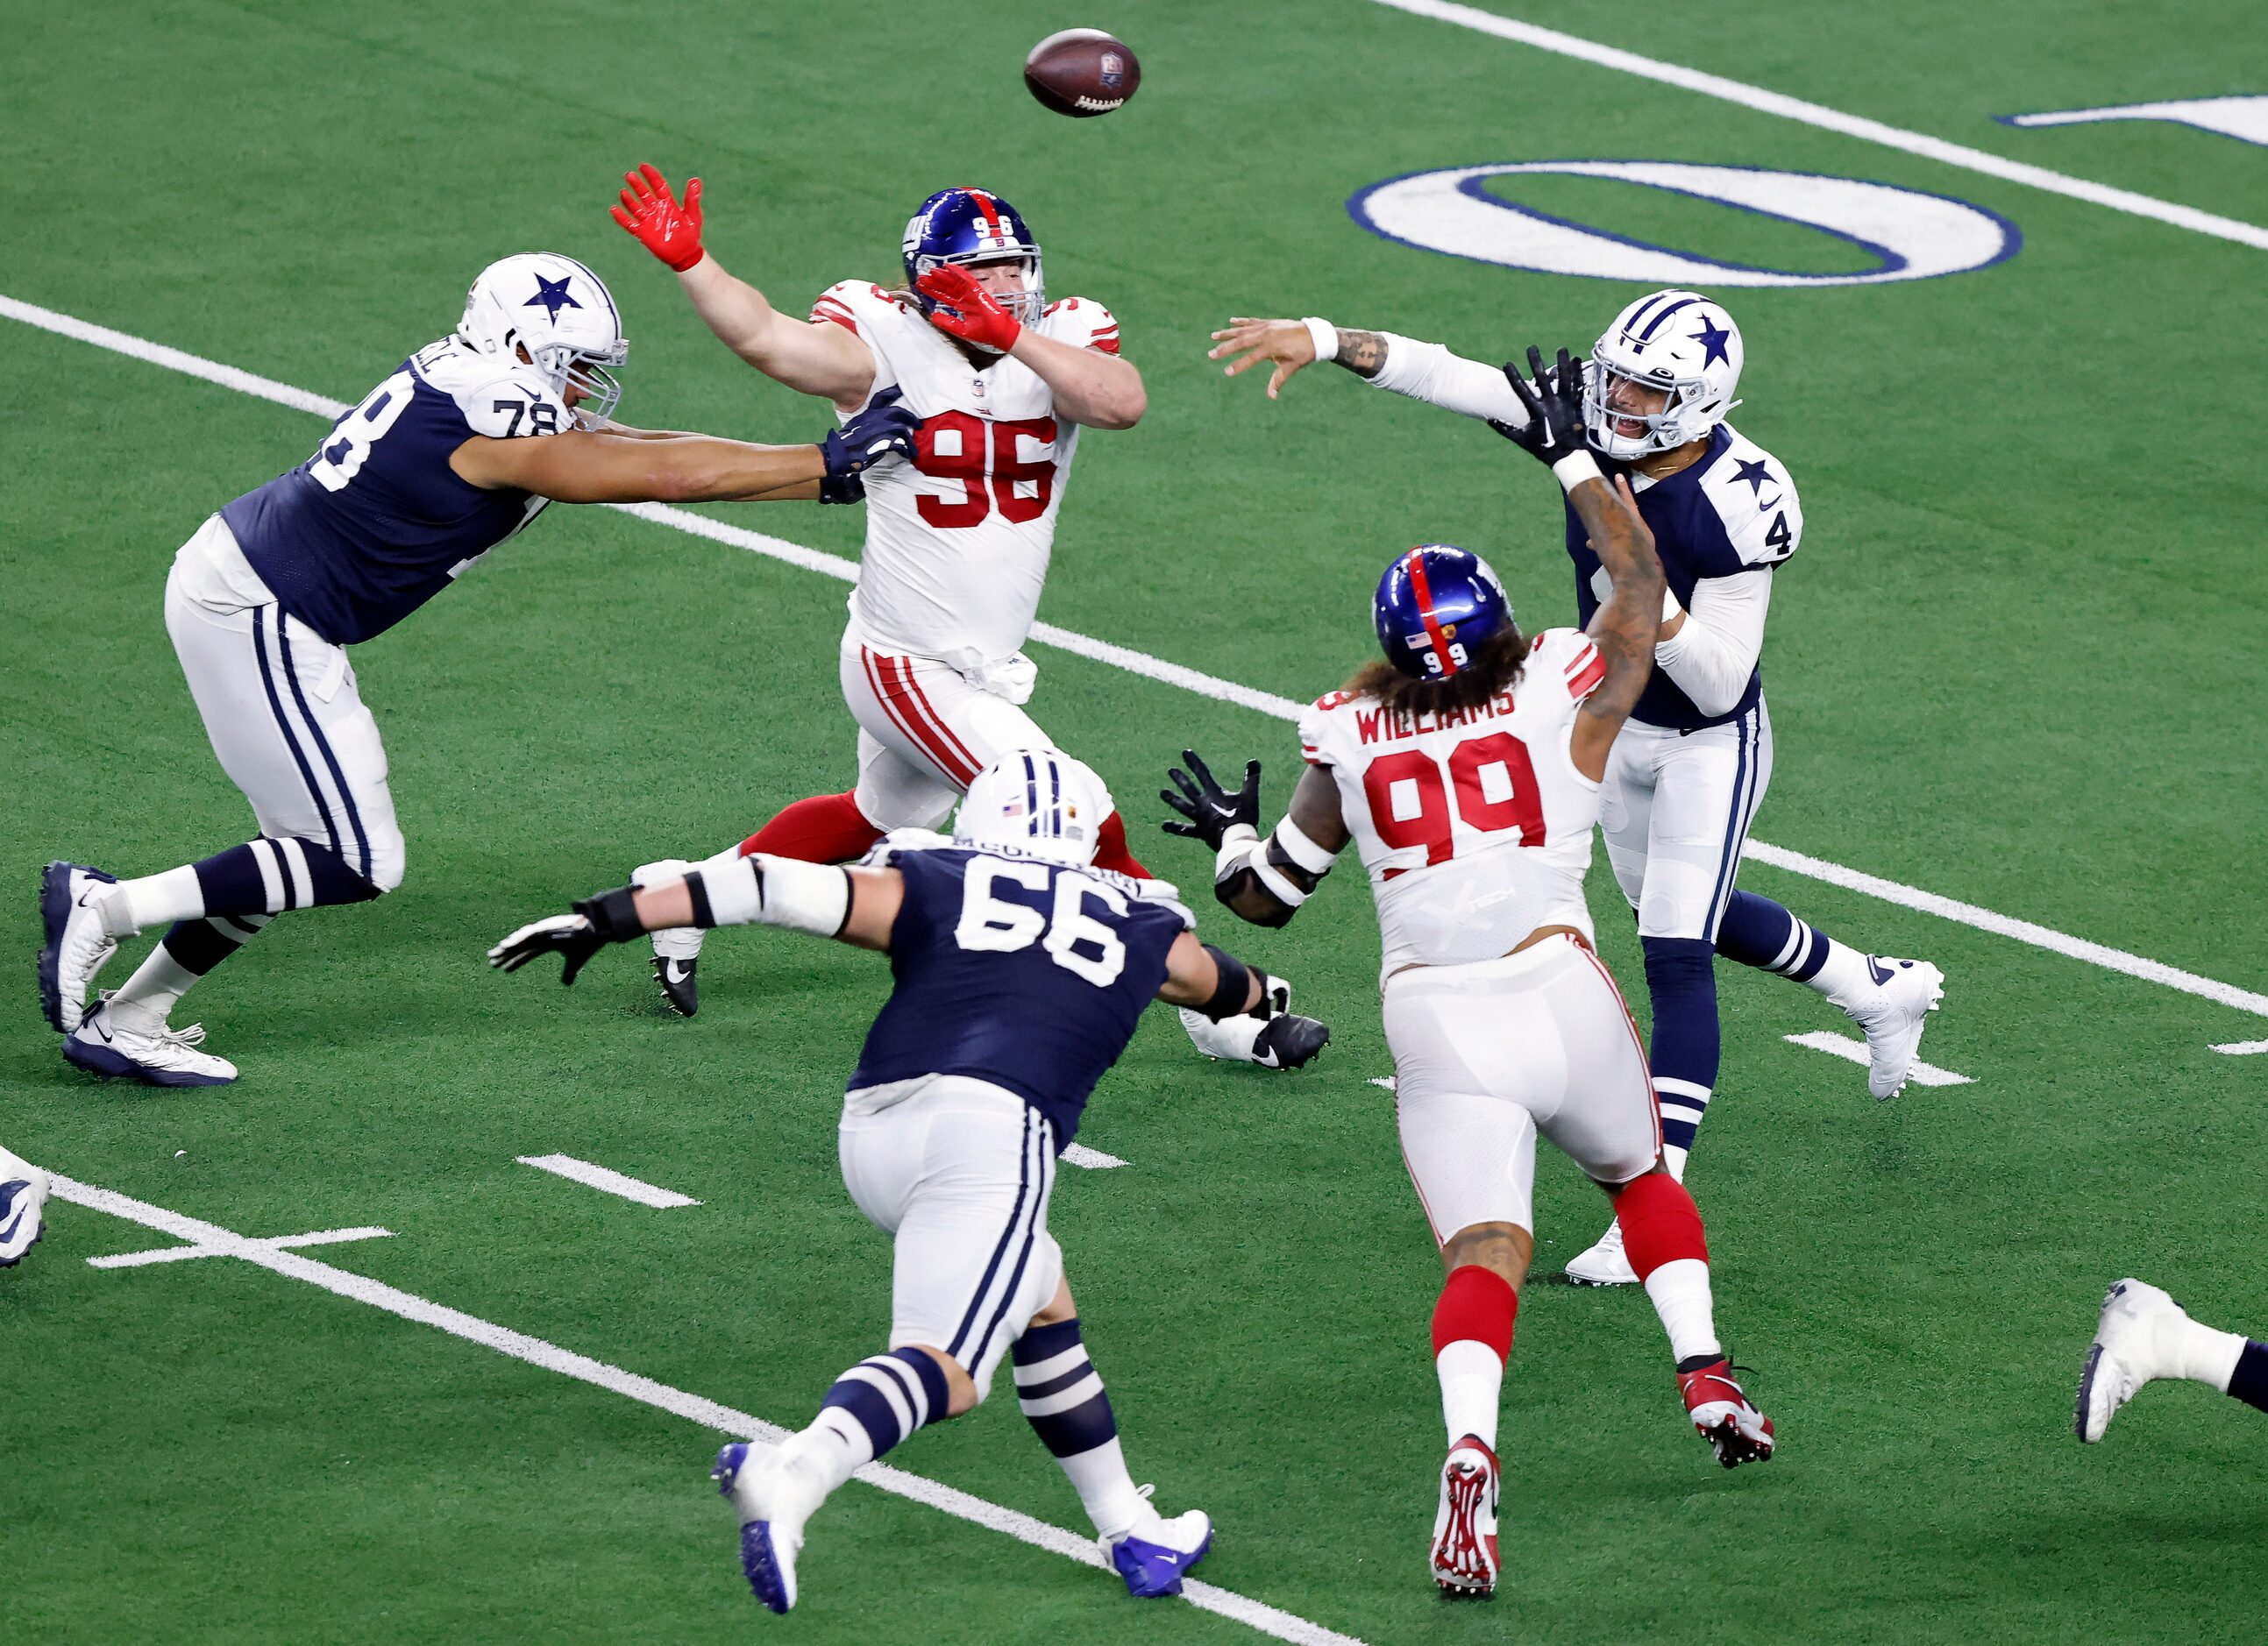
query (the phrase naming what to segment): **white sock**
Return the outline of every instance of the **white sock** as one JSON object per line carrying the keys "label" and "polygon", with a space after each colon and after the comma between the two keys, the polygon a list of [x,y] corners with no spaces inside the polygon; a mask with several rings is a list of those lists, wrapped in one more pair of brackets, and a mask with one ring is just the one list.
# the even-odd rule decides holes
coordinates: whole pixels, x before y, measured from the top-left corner
{"label": "white sock", "polygon": [[838,1407],[823,1407],[809,1427],[782,1443],[786,1455],[802,1460],[828,1494],[844,1483],[857,1469],[873,1459],[873,1443],[863,1426]]}
{"label": "white sock", "polygon": [[1665,1143],[1661,1150],[1667,1170],[1675,1180],[1682,1184],[1690,1150]]}
{"label": "white sock", "polygon": [[2243,1335],[2215,1329],[2183,1316],[2162,1325],[2158,1334],[2166,1375],[2202,1382],[2225,1393],[2248,1341]]}
{"label": "white sock", "polygon": [[1492,1347],[1476,1340],[1462,1339],[1446,1343],[1436,1354],[1436,1366],[1442,1393],[1442,1409],[1447,1441],[1452,1445],[1467,1435],[1476,1436],[1494,1452],[1498,1441],[1500,1394],[1506,1364]]}
{"label": "white sock", "polygon": [[158,1033],[167,1027],[172,1009],[202,975],[181,966],[162,942],[148,955],[124,986],[109,1001],[112,1022],[120,1027],[143,1033]]}
{"label": "white sock", "polygon": [[1707,1263],[1699,1259],[1683,1259],[1661,1264],[1646,1276],[1643,1282],[1669,1339],[1674,1360],[1680,1364],[1698,1356],[1716,1357],[1723,1351],[1713,1329],[1713,1305]]}
{"label": "white sock", "polygon": [[1817,940],[1827,947],[1826,958],[1807,984],[1839,1007],[1847,1010],[1875,987],[1866,955],[1824,935],[1814,932]]}
{"label": "white sock", "polygon": [[1133,1482],[1125,1463],[1121,1441],[1116,1437],[1089,1451],[1057,1459],[1077,1492],[1100,1537],[1113,1543],[1158,1518],[1158,1513]]}
{"label": "white sock", "polygon": [[206,913],[202,893],[194,865],[186,865],[151,876],[122,881],[103,894],[97,904],[106,932],[113,937],[134,936],[148,927],[201,917]]}

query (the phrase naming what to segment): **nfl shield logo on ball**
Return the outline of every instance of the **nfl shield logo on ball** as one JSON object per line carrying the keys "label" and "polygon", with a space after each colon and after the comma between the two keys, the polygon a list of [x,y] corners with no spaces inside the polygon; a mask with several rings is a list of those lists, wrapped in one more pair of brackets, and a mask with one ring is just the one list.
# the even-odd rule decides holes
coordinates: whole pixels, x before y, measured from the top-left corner
{"label": "nfl shield logo on ball", "polygon": [[1106,51],[1100,58],[1100,78],[1103,85],[1115,89],[1123,78],[1123,60],[1117,53]]}

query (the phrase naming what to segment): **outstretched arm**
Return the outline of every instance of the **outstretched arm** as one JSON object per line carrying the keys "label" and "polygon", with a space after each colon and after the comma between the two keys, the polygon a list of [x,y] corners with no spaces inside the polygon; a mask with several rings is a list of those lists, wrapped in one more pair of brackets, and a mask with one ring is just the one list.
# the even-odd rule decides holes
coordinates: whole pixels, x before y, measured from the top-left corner
{"label": "outstretched arm", "polygon": [[1300,1068],[1318,1054],[1329,1040],[1331,1031],[1321,1021],[1287,1012],[1281,1003],[1289,988],[1224,950],[1199,942],[1194,932],[1185,931],[1177,938],[1167,956],[1168,973],[1157,998],[1211,1019],[1212,1027],[1203,1032],[1191,1029],[1200,1048],[1213,1056],[1249,1062],[1271,1069]]}
{"label": "outstretched arm", "polygon": [[1602,778],[1609,749],[1653,671],[1654,641],[1661,625],[1666,584],[1650,532],[1638,514],[1628,479],[1618,474],[1610,489],[1587,445],[1583,415],[1581,368],[1565,349],[1558,351],[1556,368],[1547,371],[1538,348],[1527,349],[1532,383],[1509,363],[1501,369],[1506,386],[1528,415],[1522,424],[1494,423],[1498,432],[1549,467],[1567,494],[1613,586],[1586,630],[1606,662],[1606,675],[1579,708],[1570,753],[1580,773],[1594,782]]}
{"label": "outstretched arm", "polygon": [[720,867],[707,864],[679,879],[614,888],[573,903],[572,913],[535,922],[512,933],[488,952],[491,966],[512,972],[543,954],[556,953],[563,958],[563,983],[571,985],[583,966],[600,948],[663,929],[764,923],[834,938],[859,947],[885,952],[903,898],[903,876],[895,869],[844,868],[754,854]]}
{"label": "outstretched arm", "polygon": [[1258,834],[1260,762],[1249,761],[1242,786],[1233,794],[1223,789],[1195,751],[1183,751],[1190,772],[1174,768],[1168,775],[1180,792],[1160,790],[1161,797],[1187,821],[1163,823],[1165,832],[1203,841],[1216,851],[1216,900],[1248,922],[1271,927],[1285,925],[1328,872],[1351,838],[1342,816],[1336,780],[1326,768],[1308,766],[1295,790],[1290,811],[1264,840]]}
{"label": "outstretched arm", "polygon": [[1274,364],[1267,392],[1272,400],[1290,376],[1318,360],[1333,361],[1375,386],[1469,416],[1519,427],[1528,414],[1507,387],[1500,369],[1456,356],[1441,345],[1381,332],[1339,327],[1322,320],[1264,320],[1236,317],[1225,330],[1215,332],[1209,359],[1241,353],[1224,371],[1232,377],[1264,362]]}
{"label": "outstretched arm", "polygon": [[729,275],[702,246],[701,180],[691,179],[681,204],[663,174],[648,164],[627,174],[620,204],[611,209],[615,221],[677,274],[682,290],[714,334],[747,364],[799,392],[822,396],[846,411],[864,402],[874,381],[874,358],[864,341],[840,327],[803,321],[778,312],[758,289]]}
{"label": "outstretched arm", "polygon": [[916,422],[892,390],[815,445],[766,446],[704,436],[575,429],[550,435],[505,438],[475,437],[456,448],[450,465],[461,478],[482,489],[512,488],[568,503],[817,500],[850,503],[863,496],[862,473],[880,461],[910,456]]}

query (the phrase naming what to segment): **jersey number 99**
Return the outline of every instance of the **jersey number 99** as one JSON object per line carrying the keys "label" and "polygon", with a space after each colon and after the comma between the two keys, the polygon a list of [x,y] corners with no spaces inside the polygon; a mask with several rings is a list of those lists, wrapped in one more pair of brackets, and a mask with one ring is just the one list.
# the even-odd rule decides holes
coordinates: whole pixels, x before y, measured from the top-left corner
{"label": "jersey number 99", "polygon": [[[1408,750],[1373,760],[1364,773],[1364,785],[1374,827],[1382,841],[1394,850],[1424,846],[1429,865],[1454,856],[1455,819],[1483,834],[1517,828],[1521,846],[1543,845],[1547,832],[1533,766],[1526,745],[1507,732],[1498,732],[1458,744],[1447,761],[1447,783],[1440,762],[1423,750]],[[1453,817],[1450,792],[1454,788],[1455,801]]]}

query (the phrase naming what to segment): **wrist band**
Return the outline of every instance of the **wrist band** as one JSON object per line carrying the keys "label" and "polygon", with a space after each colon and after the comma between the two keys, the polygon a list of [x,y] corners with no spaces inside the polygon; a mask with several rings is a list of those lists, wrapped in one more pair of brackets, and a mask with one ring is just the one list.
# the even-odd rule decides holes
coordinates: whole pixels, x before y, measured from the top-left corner
{"label": "wrist band", "polygon": [[1552,463],[1552,472],[1569,495],[1587,481],[1603,480],[1604,476],[1588,449],[1579,449]]}
{"label": "wrist band", "polygon": [[1302,321],[1310,334],[1317,363],[1329,363],[1338,357],[1338,331],[1330,322],[1319,317],[1309,316]]}

